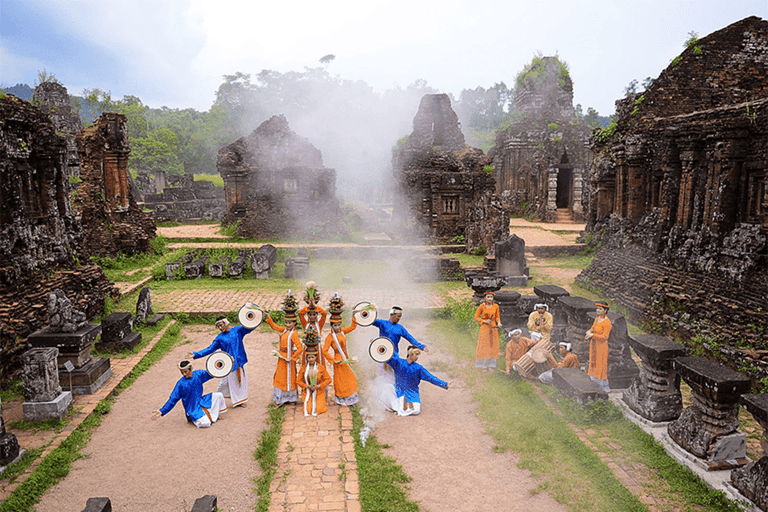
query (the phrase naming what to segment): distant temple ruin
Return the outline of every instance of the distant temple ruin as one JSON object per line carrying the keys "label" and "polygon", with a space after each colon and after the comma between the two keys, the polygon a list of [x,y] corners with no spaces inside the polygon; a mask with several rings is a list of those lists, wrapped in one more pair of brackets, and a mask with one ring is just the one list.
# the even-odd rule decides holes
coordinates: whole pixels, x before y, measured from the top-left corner
{"label": "distant temple ruin", "polygon": [[323,166],[321,153],[308,140],[297,135],[291,130],[284,116],[278,115],[266,121],[250,134],[219,150],[217,168],[224,181],[227,209],[223,224],[241,221],[235,234],[245,237],[269,238],[299,236],[318,238],[325,237],[338,232],[341,211],[335,193],[336,171]]}
{"label": "distant temple ruin", "polygon": [[393,212],[393,221],[398,228],[397,237],[405,239],[409,238],[449,240],[464,236],[469,250],[483,246],[492,253],[493,243],[508,236],[509,217],[494,194],[496,184],[488,157],[481,150],[466,146],[457,117],[446,94],[436,94],[423,97],[413,122],[414,130],[393,152],[393,167],[395,180],[408,204],[406,208],[397,204]]}
{"label": "distant temple ruin", "polygon": [[636,321],[640,319],[653,329],[689,339],[694,338],[713,354],[723,356],[754,378],[768,375],[768,347],[765,328],[768,324],[768,82],[768,22],[751,16],[699,40],[690,40],[687,49],[668,66],[645,92],[617,102],[616,124],[596,133],[592,140],[594,163],[590,170],[588,229],[604,247],[578,278],[619,301]]}
{"label": "distant temple ruin", "polygon": [[508,127],[497,132],[495,146],[490,150],[497,182],[496,192],[513,213],[532,216],[547,222],[583,220],[587,201],[584,179],[591,157],[588,147],[590,131],[583,120],[579,119],[573,106],[573,85],[566,65],[556,57],[535,57],[530,65],[518,75],[512,121]]}

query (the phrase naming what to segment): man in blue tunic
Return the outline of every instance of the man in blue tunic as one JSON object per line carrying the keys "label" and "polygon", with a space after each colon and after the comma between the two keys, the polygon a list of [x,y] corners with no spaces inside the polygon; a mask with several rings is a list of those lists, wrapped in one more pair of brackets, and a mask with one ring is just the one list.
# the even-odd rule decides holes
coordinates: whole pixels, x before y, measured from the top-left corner
{"label": "man in blue tunic", "polygon": [[243,326],[230,327],[227,317],[221,317],[216,320],[215,325],[221,332],[216,337],[209,347],[202,350],[188,353],[187,357],[196,359],[205,357],[218,350],[225,352],[234,359],[232,371],[220,381],[217,391],[222,393],[225,397],[231,399],[232,407],[242,406],[246,404],[248,397],[247,374],[245,368],[247,358],[243,342],[243,337],[253,331]]}
{"label": "man in blue tunic", "polygon": [[154,412],[151,419],[155,420],[171,411],[179,400],[181,400],[187,417],[197,428],[205,428],[209,427],[218,420],[219,414],[228,410],[222,393],[216,392],[203,395],[203,384],[212,378],[208,372],[203,370],[194,371],[190,361],[185,360],[180,362],[178,366],[181,372],[182,376],[176,384],[168,400],[162,408]]}
{"label": "man in blue tunic", "polygon": [[402,316],[403,309],[398,306],[392,306],[389,312],[390,316],[390,320],[382,320],[377,318],[371,325],[378,327],[379,331],[379,335],[388,338],[394,344],[394,354],[399,356],[399,342],[401,337],[409,341],[410,344],[427,353],[428,349],[421,343],[416,340],[399,322]]}
{"label": "man in blue tunic", "polygon": [[396,354],[387,362],[395,372],[395,388],[397,398],[391,407],[398,416],[419,415],[421,408],[419,390],[419,385],[422,380],[443,388],[448,389],[450,383],[442,380],[433,375],[417,362],[421,350],[414,346],[409,346],[407,353],[407,359],[403,359]]}

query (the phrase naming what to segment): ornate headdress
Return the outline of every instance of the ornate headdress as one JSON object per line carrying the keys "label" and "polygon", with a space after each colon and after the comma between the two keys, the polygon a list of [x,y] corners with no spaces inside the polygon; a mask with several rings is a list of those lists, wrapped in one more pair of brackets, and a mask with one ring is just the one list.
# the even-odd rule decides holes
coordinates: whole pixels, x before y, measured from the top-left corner
{"label": "ornate headdress", "polygon": [[310,281],[305,284],[306,288],[304,297],[304,301],[308,304],[310,304],[310,299],[314,300],[314,304],[317,304],[320,300],[320,294],[318,290],[314,281]]}
{"label": "ornate headdress", "polygon": [[297,301],[294,295],[293,295],[289,289],[288,293],[283,300],[282,310],[285,312],[285,321],[297,321],[296,314],[298,308],[297,305]]}
{"label": "ornate headdress", "polygon": [[310,328],[305,332],[304,343],[305,347],[305,351],[308,352],[312,349],[317,350],[320,341],[318,333],[314,329]]}
{"label": "ornate headdress", "polygon": [[334,294],[334,297],[330,301],[329,311],[330,315],[330,324],[335,324],[333,323],[340,324],[342,321],[342,317],[344,302],[342,298],[338,294]]}

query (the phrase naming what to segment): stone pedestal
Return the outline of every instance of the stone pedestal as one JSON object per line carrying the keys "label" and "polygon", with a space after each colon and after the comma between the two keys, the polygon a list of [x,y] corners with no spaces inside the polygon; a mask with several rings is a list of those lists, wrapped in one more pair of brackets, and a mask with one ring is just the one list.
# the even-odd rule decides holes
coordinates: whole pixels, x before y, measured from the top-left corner
{"label": "stone pedestal", "polygon": [[642,417],[653,422],[663,422],[675,420],[679,417],[683,409],[679,375],[672,368],[672,362],[674,358],[686,356],[688,352],[687,348],[674,342],[667,337],[655,335],[637,335],[629,337],[629,345],[642,360],[639,374],[632,382],[629,388],[623,392],[623,400],[631,409]]}
{"label": "stone pedestal", "polygon": [[740,397],[740,404],[750,412],[758,423],[764,430],[764,438],[761,442],[762,454],[759,460],[751,462],[742,468],[734,469],[731,473],[731,484],[740,492],[763,510],[768,512],[768,394],[745,394]]}
{"label": "stone pedestal", "polygon": [[595,302],[591,300],[581,297],[564,296],[558,299],[560,306],[560,311],[565,317],[566,321],[564,341],[572,343],[572,351],[578,355],[580,361],[587,363],[589,359],[589,342],[585,341],[584,338],[587,330],[591,328],[593,322],[594,316],[590,317],[590,313],[594,313],[595,309]]}
{"label": "stone pedestal", "polygon": [[473,301],[478,304],[483,302],[485,293],[490,291],[495,293],[503,287],[506,283],[506,279],[495,272],[477,272],[473,273],[465,273],[465,281],[469,287],[473,289],[474,293],[473,297]]}
{"label": "stone pedestal", "polygon": [[285,278],[301,278],[299,279],[307,278],[309,274],[309,267],[310,263],[309,258],[305,257],[297,256],[298,257],[286,258],[285,265]]}
{"label": "stone pedestal", "polygon": [[495,271],[501,275],[506,276],[530,276],[525,257],[525,241],[521,238],[514,234],[502,242],[494,242]]}
{"label": "stone pedestal", "polygon": [[94,341],[101,332],[101,326],[97,324],[88,324],[75,332],[71,333],[53,332],[48,328],[38,331],[29,336],[28,341],[32,347],[55,347],[59,350],[58,365],[63,366],[68,359],[76,367],[86,364],[90,358],[90,349]]}
{"label": "stone pedestal", "polygon": [[553,384],[564,395],[574,399],[582,405],[586,405],[597,400],[608,400],[609,396],[600,385],[595,382],[584,372],[575,368],[557,368],[552,370]]}
{"label": "stone pedestal", "polygon": [[142,338],[141,333],[136,332],[132,332],[133,324],[133,319],[130,313],[113,313],[105,318],[102,323],[102,333],[100,341],[96,344],[96,348],[101,351],[131,350],[140,343]]}
{"label": "stone pedestal", "polygon": [[495,292],[495,300],[500,309],[500,319],[505,332],[521,326],[520,309],[518,303],[521,296],[520,293],[509,290],[499,291]]}
{"label": "stone pedestal", "polygon": [[86,506],[81,512],[112,512],[111,500],[107,497],[93,497],[87,499]]}
{"label": "stone pedestal", "polygon": [[[100,357],[98,358],[91,358],[88,363],[79,368],[75,368],[70,374],[65,368],[59,367],[59,378],[62,388],[68,390],[74,395],[83,395],[92,394],[101,387],[112,374],[109,358]],[[72,387],[70,390],[70,376],[72,383]]]}
{"label": "stone pedestal", "polygon": [[717,363],[704,358],[694,357],[681,357],[673,360],[672,367],[692,389],[691,405],[685,409],[679,418],[669,424],[667,430],[670,438],[682,448],[702,460],[704,467],[710,470],[719,470],[735,468],[746,464],[746,436],[737,430],[739,425],[738,419],[739,397],[750,389],[751,383],[748,378]]}
{"label": "stone pedestal", "polygon": [[[0,402],[0,467],[4,467],[16,461],[21,455],[18,440],[14,434],[6,432],[4,421],[1,413],[2,409],[2,405]],[[0,473],[1,475],[4,469],[0,468]]]}
{"label": "stone pedestal", "polygon": [[49,401],[31,402],[23,402],[22,408],[24,419],[28,421],[41,421],[49,419],[62,419],[67,413],[67,411],[73,400],[72,395],[69,391],[63,391],[54,399]]}
{"label": "stone pedestal", "polygon": [[22,367],[22,380],[24,387],[25,401],[22,405],[24,419],[28,421],[40,421],[53,418],[60,419],[66,414],[68,408],[72,401],[72,395],[68,392],[63,392],[59,382],[56,360],[58,355],[58,349],[54,347],[37,347],[29,350],[21,355]]}

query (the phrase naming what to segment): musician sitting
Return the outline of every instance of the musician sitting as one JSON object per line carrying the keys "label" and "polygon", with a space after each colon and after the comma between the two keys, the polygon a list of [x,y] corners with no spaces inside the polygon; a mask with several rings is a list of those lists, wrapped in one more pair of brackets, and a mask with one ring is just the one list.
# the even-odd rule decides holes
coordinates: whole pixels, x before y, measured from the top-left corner
{"label": "musician sitting", "polygon": [[[547,353],[548,357],[555,368],[572,368],[581,369],[581,365],[577,355],[572,352],[572,343],[561,342],[559,345],[559,349],[560,353],[563,358],[559,364],[551,354]],[[551,385],[553,380],[552,370],[549,370],[539,375],[539,380],[545,384]]]}
{"label": "musician sitting", "polygon": [[523,356],[530,348],[534,346],[540,337],[537,333],[532,333],[532,337],[536,336],[536,339],[534,339],[523,337],[521,329],[515,329],[509,333],[509,337],[505,349],[505,374],[509,375],[512,368],[519,358]]}

